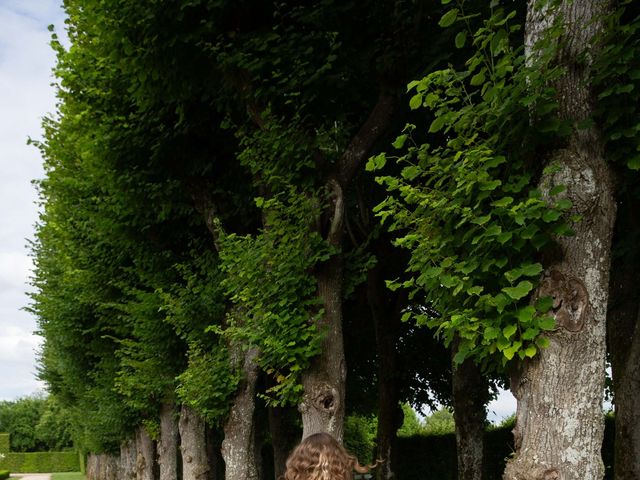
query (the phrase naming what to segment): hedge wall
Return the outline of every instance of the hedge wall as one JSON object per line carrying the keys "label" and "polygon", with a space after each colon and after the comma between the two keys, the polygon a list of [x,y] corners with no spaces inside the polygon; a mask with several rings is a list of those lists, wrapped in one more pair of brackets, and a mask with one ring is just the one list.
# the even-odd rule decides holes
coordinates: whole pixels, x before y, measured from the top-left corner
{"label": "hedge wall", "polygon": [[9,452],[10,448],[10,435],[7,433],[0,433],[0,453],[4,453]]}
{"label": "hedge wall", "polygon": [[0,470],[6,469],[14,473],[40,473],[80,471],[80,465],[78,453],[73,451],[67,452],[45,452],[23,453],[5,453],[4,459],[0,460]]}
{"label": "hedge wall", "polygon": [[[448,435],[402,437],[398,439],[398,461],[396,467],[397,478],[404,480],[457,480],[457,466],[455,434]],[[511,432],[509,428],[486,431],[485,438],[484,465],[483,480],[501,480],[506,461],[513,452],[513,442]],[[607,416],[605,423],[605,435],[602,451],[603,460],[605,465],[605,480],[613,480],[614,434],[614,419]]]}

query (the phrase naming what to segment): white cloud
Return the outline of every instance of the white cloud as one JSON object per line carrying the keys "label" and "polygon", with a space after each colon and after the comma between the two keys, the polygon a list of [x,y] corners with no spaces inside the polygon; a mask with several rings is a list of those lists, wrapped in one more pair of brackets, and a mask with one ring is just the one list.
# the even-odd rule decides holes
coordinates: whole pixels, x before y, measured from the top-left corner
{"label": "white cloud", "polygon": [[34,226],[38,216],[37,193],[31,181],[44,175],[38,149],[25,143],[29,137],[40,138],[42,117],[55,110],[55,91],[51,84],[55,56],[49,44],[50,34],[47,29],[48,24],[55,24],[57,33],[62,33],[63,21],[62,0],[1,0],[0,5],[0,116],[0,168],[3,174],[0,178],[0,376],[3,386],[0,392],[0,398],[9,399],[27,395],[44,388],[35,378],[36,368],[36,352],[42,340],[33,333],[36,328],[36,320],[22,309],[30,302],[25,292],[28,288],[28,279],[31,274],[32,262],[25,247],[27,240],[34,237]]}
{"label": "white cloud", "polygon": [[507,390],[499,389],[498,397],[488,404],[487,409],[487,419],[493,423],[500,423],[501,421],[515,413],[517,403],[515,397]]}

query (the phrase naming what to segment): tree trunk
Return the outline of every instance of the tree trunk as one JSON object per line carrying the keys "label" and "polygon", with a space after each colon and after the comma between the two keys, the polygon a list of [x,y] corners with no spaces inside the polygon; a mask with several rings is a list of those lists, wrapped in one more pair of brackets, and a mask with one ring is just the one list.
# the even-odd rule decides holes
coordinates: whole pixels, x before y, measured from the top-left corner
{"label": "tree trunk", "polygon": [[91,453],[87,454],[86,467],[86,474],[87,480],[99,480],[97,476],[98,466],[98,455]]}
{"label": "tree trunk", "polygon": [[[567,188],[563,195],[574,203],[570,214],[582,216],[582,220],[574,224],[575,236],[558,238],[560,258],[545,260],[545,276],[535,296],[553,296],[554,302],[552,313],[556,322],[556,329],[548,335],[550,345],[530,361],[524,361],[514,373],[511,380],[512,390],[518,401],[516,426],[514,430],[516,454],[508,463],[504,480],[600,480],[604,474],[601,453],[604,425],[602,410],[605,362],[605,338],[611,239],[615,210],[611,174],[603,156],[603,143],[596,127],[575,129],[568,139],[566,146],[553,152],[552,159],[558,166],[557,171],[543,176],[540,187],[545,196],[556,185],[563,185]],[[558,62],[568,70],[556,84],[560,115],[565,119],[579,122],[590,118],[592,113],[592,97],[589,86],[588,59],[595,47],[593,39],[600,26],[606,4],[604,0],[563,1],[534,11],[535,0],[530,0],[527,22],[527,38],[528,56],[535,55],[531,48],[555,18],[562,18],[566,27],[559,47]],[[591,53],[584,58],[583,54],[588,48]]]}
{"label": "tree trunk", "polygon": [[296,411],[289,407],[269,407],[268,411],[269,429],[273,449],[274,465],[274,476],[277,480],[284,474],[286,461],[288,456],[291,451],[299,441],[301,432],[295,422]]}
{"label": "tree trunk", "polygon": [[640,270],[640,255],[637,251],[637,243],[640,239],[640,221],[638,215],[639,201],[630,202],[621,203],[621,210],[618,217],[616,250],[621,253],[613,261],[608,312],[607,316],[608,340],[613,381],[615,413],[615,480],[636,480],[640,478],[640,297],[637,292],[635,283],[638,279]]}
{"label": "tree trunk", "polygon": [[323,317],[318,323],[318,327],[321,332],[326,332],[323,340],[321,353],[313,360],[311,366],[302,376],[304,395],[299,407],[302,416],[303,428],[303,438],[318,432],[328,432],[341,443],[343,438],[343,426],[345,410],[344,402],[345,398],[346,366],[344,354],[342,327],[342,297],[343,267],[341,254],[336,254],[321,266],[317,275],[319,296],[323,301],[325,311]]}
{"label": "tree trunk", "polygon": [[207,480],[208,472],[209,468],[207,458],[205,436],[205,421],[194,410],[184,404],[181,409],[179,421],[179,431],[181,442],[180,448],[182,457],[183,480]]}
{"label": "tree trunk", "polygon": [[396,377],[397,359],[396,345],[397,335],[397,323],[399,319],[399,313],[389,305],[389,296],[377,265],[369,271],[367,279],[367,295],[375,330],[378,359],[378,414],[376,456],[381,462],[376,470],[376,480],[390,480],[395,478],[394,467],[396,459],[397,430],[401,426],[398,421],[399,395]]}
{"label": "tree trunk", "polygon": [[235,345],[230,348],[230,353],[234,364],[241,366],[243,374],[243,378],[239,386],[224,428],[225,437],[222,443],[222,453],[225,463],[225,480],[260,480],[260,468],[261,462],[260,453],[256,447],[255,417],[254,419],[255,407],[256,384],[258,377],[259,370],[255,360],[259,351],[255,348],[251,348],[245,352],[241,351],[240,345]]}
{"label": "tree trunk", "polygon": [[456,435],[458,480],[481,480],[483,467],[484,435],[486,416],[486,404],[488,400],[488,383],[477,365],[471,360],[466,360],[462,365],[452,364],[452,380],[453,390],[452,395]]}
{"label": "tree trunk", "polygon": [[155,452],[154,443],[147,432],[143,427],[139,427],[136,432],[136,448],[137,452],[136,463],[136,478],[139,480],[154,480],[154,466]]}
{"label": "tree trunk", "polygon": [[177,480],[177,462],[178,440],[178,427],[175,409],[173,404],[163,404],[160,413],[160,438],[158,442],[158,448],[159,480]]}
{"label": "tree trunk", "polygon": [[343,153],[334,170],[327,178],[325,185],[332,198],[326,229],[326,242],[336,249],[336,254],[317,268],[318,295],[324,305],[324,314],[317,324],[319,331],[324,333],[322,351],[312,362],[310,367],[302,376],[304,391],[303,397],[298,407],[302,417],[303,427],[303,438],[318,432],[328,432],[341,443],[343,438],[345,407],[345,386],[347,370],[344,352],[342,328],[343,260],[342,251],[344,232],[345,202],[345,193],[355,174],[369,154],[376,141],[383,135],[390,124],[397,102],[396,96],[383,91],[367,119]]}
{"label": "tree trunk", "polygon": [[132,480],[136,479],[136,446],[134,440],[128,439],[130,440],[123,441],[120,446],[120,468],[121,480]]}
{"label": "tree trunk", "polygon": [[121,480],[122,478],[119,466],[120,460],[118,456],[103,454],[88,454],[87,459],[86,478],[89,480]]}

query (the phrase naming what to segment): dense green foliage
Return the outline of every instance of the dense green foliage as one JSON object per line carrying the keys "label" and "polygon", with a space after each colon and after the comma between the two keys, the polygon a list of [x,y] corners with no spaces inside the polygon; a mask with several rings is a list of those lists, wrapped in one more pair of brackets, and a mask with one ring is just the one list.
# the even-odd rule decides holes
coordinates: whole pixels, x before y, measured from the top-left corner
{"label": "dense green foliage", "polygon": [[53,397],[30,396],[18,399],[14,401],[6,401],[0,402],[0,432],[6,432],[9,437],[3,435],[0,439],[0,452],[5,452],[10,450],[14,452],[30,452],[48,450],[61,450],[72,446],[71,433],[71,420],[68,414]]}
{"label": "dense green foliage", "polygon": [[0,470],[0,480],[2,480],[6,479],[10,477],[10,472],[7,470]]}
{"label": "dense green foliage", "polygon": [[[402,169],[400,175],[378,177],[391,195],[374,209],[390,231],[400,231],[395,244],[412,252],[407,269],[409,279],[389,283],[391,288],[410,288],[413,292],[424,291],[428,302],[444,315],[436,319],[423,311],[405,315],[437,329],[448,344],[456,337],[460,340],[455,359],[459,362],[472,355],[486,364],[500,352],[503,364],[518,354],[521,359],[534,356],[538,348],[545,346],[544,331],[554,329],[554,319],[544,315],[552,305],[546,298],[534,307],[527,303],[543,267],[535,258],[555,235],[572,234],[561,215],[572,203],[560,197],[561,187],[551,192],[552,199],[544,199],[534,187],[542,166],[533,162],[538,144],[550,142],[548,137],[566,132],[566,126],[555,117],[554,91],[546,85],[560,74],[559,69],[547,66],[554,50],[543,51],[537,62],[525,66],[522,46],[518,46],[521,25],[514,22],[516,12],[497,7],[476,31],[471,28],[463,9],[463,1],[439,22],[445,28],[455,21],[466,23],[467,30],[460,33],[470,38],[475,50],[461,70],[450,68],[434,71],[424,78],[408,84],[413,96],[409,102],[412,109],[427,107],[433,114],[425,142],[415,138],[416,126],[408,125],[392,146],[405,153],[397,158],[384,153],[370,159],[368,170],[383,169],[389,155]],[[533,127],[529,120],[530,113],[540,118],[540,123]],[[456,45],[461,48],[465,42],[456,38]]]}
{"label": "dense green foliage", "polygon": [[[44,158],[46,177],[38,183],[43,208],[33,249],[36,266],[32,306],[45,340],[39,376],[48,383],[53,404],[31,424],[32,437],[60,448],[71,442],[61,420],[72,423],[72,440],[85,451],[112,452],[141,425],[156,436],[161,404],[190,405],[216,429],[223,424],[241,380],[239,354],[252,348],[258,352],[260,400],[271,406],[293,406],[301,399],[301,377],[315,359],[329,330],[321,328],[327,311],[318,288],[327,265],[339,265],[340,290],[334,295],[342,315],[349,383],[345,443],[364,462],[373,458],[377,382],[389,382],[402,402],[405,419],[400,435],[451,432],[451,410],[441,410],[421,422],[407,404],[450,404],[451,353],[431,338],[437,331],[446,345],[457,344],[456,363],[470,357],[492,368],[535,356],[555,326],[549,297],[529,305],[543,268],[541,259],[559,235],[571,235],[570,203],[559,186],[544,197],[536,187],[544,172],[544,151],[563,141],[571,125],[558,119],[555,92],[548,84],[564,73],[552,63],[557,27],[540,45],[535,62],[525,64],[523,48],[523,6],[512,2],[430,2],[419,7],[409,2],[293,2],[193,0],[165,2],[66,0],[70,49],[64,49],[53,33],[59,103],[56,113],[44,121],[44,141],[37,144]],[[596,64],[602,114],[616,163],[637,170],[638,128],[637,101],[637,24],[623,10],[611,19],[610,46]],[[392,379],[380,377],[382,325],[389,329],[396,370]],[[440,455],[442,469],[424,457],[414,460],[444,478],[453,471],[448,455]],[[11,437],[22,450],[35,448],[17,422]],[[374,269],[390,290],[375,292]],[[409,442],[404,465],[413,464]],[[408,470],[398,470],[399,478],[413,479]],[[451,448],[452,437],[443,436],[439,441]]]}

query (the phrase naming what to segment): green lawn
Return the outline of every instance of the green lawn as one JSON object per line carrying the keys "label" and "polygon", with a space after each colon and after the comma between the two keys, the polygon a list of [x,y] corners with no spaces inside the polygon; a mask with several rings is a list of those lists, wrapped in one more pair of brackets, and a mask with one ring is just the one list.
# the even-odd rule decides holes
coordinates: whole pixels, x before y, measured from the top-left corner
{"label": "green lawn", "polygon": [[52,480],[85,480],[85,475],[79,472],[65,472],[63,473],[53,473],[52,476]]}

